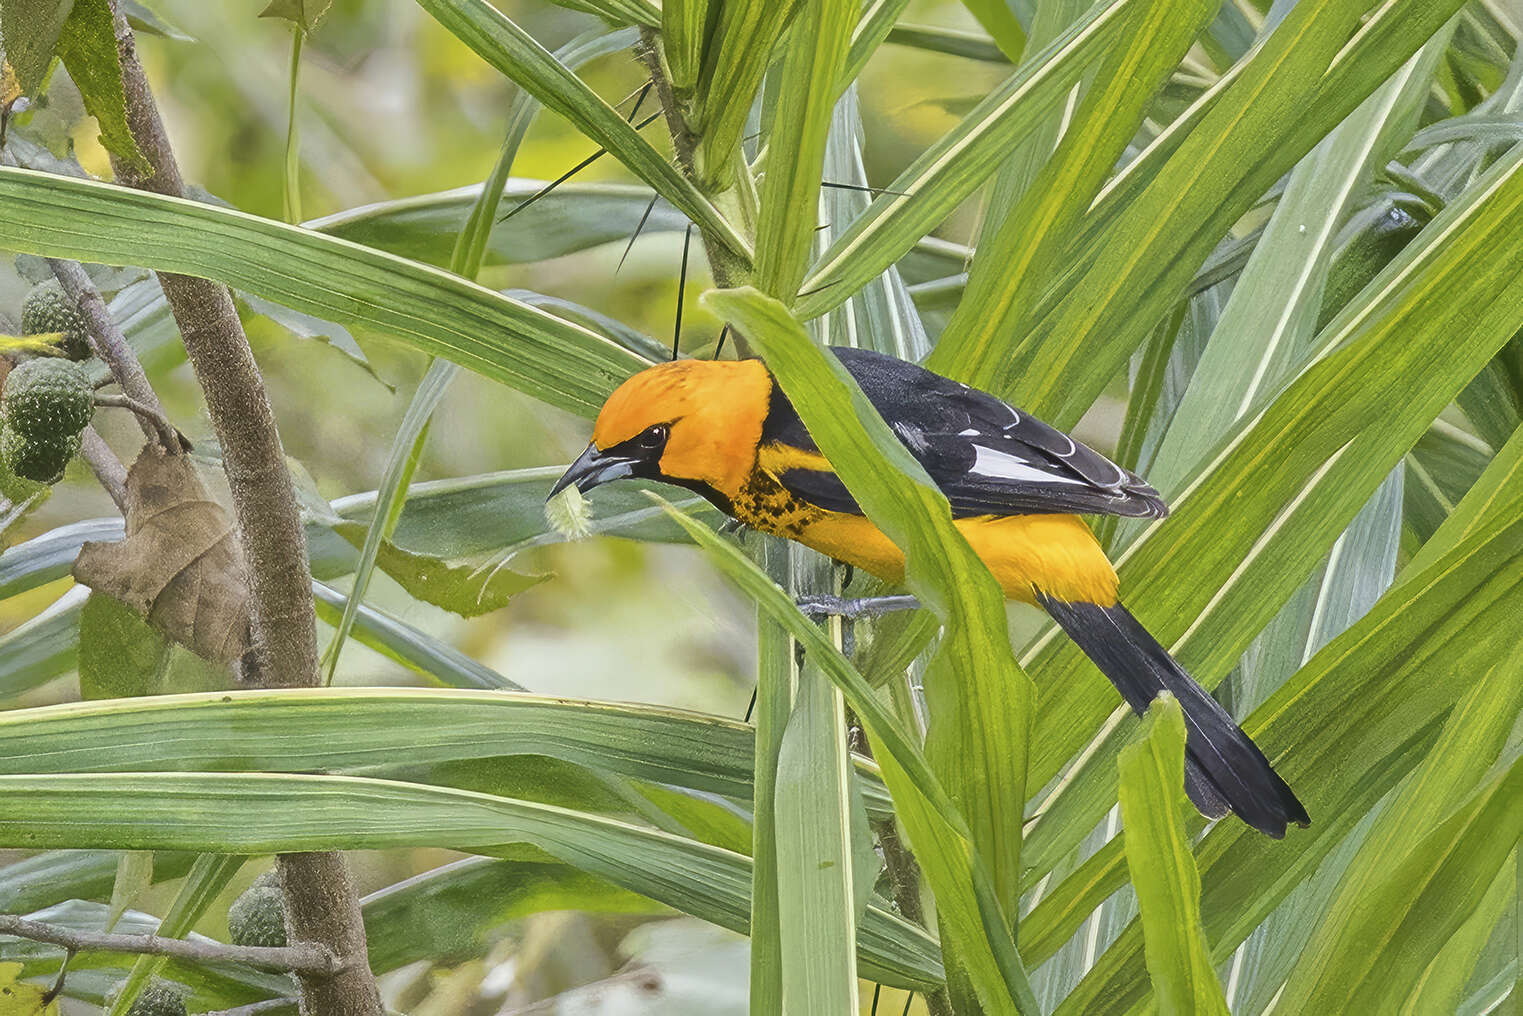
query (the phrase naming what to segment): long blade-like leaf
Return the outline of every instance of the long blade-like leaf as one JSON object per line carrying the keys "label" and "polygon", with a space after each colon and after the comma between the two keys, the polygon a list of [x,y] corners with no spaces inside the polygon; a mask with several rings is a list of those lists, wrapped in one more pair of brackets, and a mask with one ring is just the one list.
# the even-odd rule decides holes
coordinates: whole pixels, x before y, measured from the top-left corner
{"label": "long blade-like leaf", "polygon": [[916,159],[821,257],[804,283],[797,313],[810,318],[833,309],[900,257],[974,191],[1000,166],[1014,143],[1038,124],[1098,57],[1123,41],[1131,10],[1142,5],[1136,0],[1102,0],[1041,53],[1036,55],[982,102],[955,129]]}
{"label": "long blade-like leaf", "polygon": [[[750,863],[745,856],[673,835],[567,809],[470,792],[357,777],[255,774],[181,774],[111,774],[0,777],[0,790],[21,809],[0,819],[0,843],[38,848],[63,844],[102,849],[164,849],[257,854],[316,850],[434,847],[488,854],[514,843],[530,843],[569,864],[645,896],[741,933],[747,927]],[[862,976],[917,989],[935,982],[940,974],[929,935],[872,906],[864,919],[858,959]]]}
{"label": "long blade-like leaf", "polygon": [[0,201],[8,211],[0,220],[0,245],[16,251],[114,264],[129,264],[213,279],[304,312],[349,325],[368,327],[428,353],[438,355],[571,411],[592,416],[620,381],[647,362],[588,330],[439,270],[309,231],[215,206],[80,180],[0,166]]}
{"label": "long blade-like leaf", "polygon": [[[1421,880],[1391,881],[1393,873],[1411,865],[1414,856],[1432,848],[1429,839],[1449,818],[1456,801],[1462,801],[1476,789],[1504,746],[1523,705],[1523,666],[1504,664],[1487,672],[1454,708],[1429,756],[1381,813],[1323,911],[1319,924],[1288,976],[1280,1002],[1288,1011],[1351,1011],[1366,1004],[1356,1000],[1376,995],[1392,1001],[1407,996],[1421,975],[1421,965],[1404,961],[1393,966],[1386,956],[1416,936],[1400,927],[1404,914],[1429,887]],[[1462,911],[1457,907],[1445,907],[1451,926]],[[1371,974],[1378,968],[1383,986],[1371,983]],[[1420,957],[1409,946],[1405,953],[1410,961]],[[1390,1009],[1386,1004],[1367,1011]],[[1384,948],[1371,947],[1383,939]]]}
{"label": "long blade-like leaf", "polygon": [[785,47],[772,129],[768,136],[767,171],[761,186],[760,216],[757,228],[756,283],[763,291],[791,303],[805,272],[818,216],[822,164],[837,95],[836,84],[839,65],[845,56],[858,4],[844,0],[812,0],[802,6]]}
{"label": "long blade-like leaf", "polygon": [[1133,39],[1105,55],[1058,147],[1022,197],[995,230],[987,227],[963,297],[926,366],[962,378],[983,380],[995,375],[994,360],[1004,356],[1019,337],[1009,331],[1026,307],[1042,294],[1053,268],[1100,187],[1134,135],[1156,90],[1162,85],[1216,9],[1212,2],[1158,4],[1134,13],[1128,24]]}
{"label": "long blade-like leaf", "polygon": [[[1464,383],[1523,321],[1509,293],[1523,284],[1523,251],[1490,231],[1523,219],[1523,152],[1513,152],[1495,166],[1463,204],[1452,205],[1428,227],[1427,241],[1413,245],[1319,336],[1318,350],[1330,350],[1263,411],[1243,424],[1174,502],[1174,516],[1149,527],[1121,558],[1122,583],[1146,623],[1204,684],[1214,686],[1266,622],[1312,570],[1393,466]],[[1025,658],[1038,680],[1040,721],[1033,755],[1034,783],[1052,779],[1110,713],[1121,718],[1102,689],[1078,679],[1090,667],[1076,650],[1048,636]],[[1092,797],[1092,821],[1032,834],[1034,842],[1054,833],[1071,846],[1106,809],[1103,793]],[[1114,746],[1085,754],[1093,779],[1108,783]],[[1048,840],[1040,855],[1048,863],[1068,848]],[[1412,339],[1424,335],[1447,342],[1442,352]],[[1073,794],[1078,773],[1061,785]],[[1455,336],[1476,342],[1467,352]]]}
{"label": "long blade-like leaf", "polygon": [[1120,753],[1120,809],[1127,834],[1127,863],[1137,895],[1150,975],[1162,1012],[1227,1016],[1227,1007],[1213,969],[1199,916],[1200,879],[1184,828],[1183,808],[1185,725],[1179,701],[1168,695],[1152,702],[1138,739]]}

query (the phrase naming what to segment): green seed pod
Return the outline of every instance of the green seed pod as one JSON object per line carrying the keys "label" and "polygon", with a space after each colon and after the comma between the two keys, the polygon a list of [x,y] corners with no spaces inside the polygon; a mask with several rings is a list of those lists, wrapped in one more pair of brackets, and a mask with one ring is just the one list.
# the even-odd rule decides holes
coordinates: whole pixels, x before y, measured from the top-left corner
{"label": "green seed pod", "polygon": [[56,358],[39,358],[21,364],[7,376],[0,402],[0,417],[6,426],[27,438],[38,439],[77,436],[90,422],[94,409],[94,391],[88,374],[79,364]]}
{"label": "green seed pod", "polygon": [[62,479],[67,463],[80,451],[81,441],[79,433],[35,438],[22,435],[8,425],[0,425],[0,465],[20,479],[51,485]]}
{"label": "green seed pod", "polygon": [[88,359],[92,354],[88,339],[85,319],[78,307],[56,280],[50,279],[33,286],[24,300],[22,314],[22,330],[25,335],[63,333],[62,349],[70,360]]}
{"label": "green seed pod", "polygon": [[283,947],[288,944],[286,935],[284,897],[277,880],[269,873],[261,876],[243,893],[234,900],[228,911],[229,938],[233,944],[245,946]]}
{"label": "green seed pod", "polygon": [[[178,986],[161,978],[155,978],[139,994],[128,1011],[128,1016],[189,1016],[184,994]],[[118,989],[112,993],[112,999],[119,993]]]}

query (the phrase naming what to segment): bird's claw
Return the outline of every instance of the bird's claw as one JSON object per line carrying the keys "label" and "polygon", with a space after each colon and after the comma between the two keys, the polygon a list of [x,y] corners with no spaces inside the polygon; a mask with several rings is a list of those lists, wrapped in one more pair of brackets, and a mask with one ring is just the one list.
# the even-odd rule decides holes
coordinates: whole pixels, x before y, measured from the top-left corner
{"label": "bird's claw", "polygon": [[849,618],[872,617],[898,611],[918,609],[921,605],[913,595],[900,595],[854,598],[848,598],[826,595],[806,595],[798,598],[797,605],[801,612],[811,617],[838,616]]}

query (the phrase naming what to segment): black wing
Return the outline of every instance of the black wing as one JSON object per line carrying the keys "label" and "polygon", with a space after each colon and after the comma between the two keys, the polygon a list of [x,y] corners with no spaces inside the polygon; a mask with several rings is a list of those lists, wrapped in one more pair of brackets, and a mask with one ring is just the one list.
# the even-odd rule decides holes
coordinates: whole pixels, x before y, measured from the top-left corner
{"label": "black wing", "polygon": [[[867,350],[833,346],[833,352],[948,499],[955,517],[1015,514],[1070,513],[1162,518],[1168,511],[1158,493],[1142,479],[1056,429],[990,395],[896,358]],[[835,473],[796,468],[785,471],[778,479],[796,496],[827,509],[861,514],[860,508]],[[780,388],[775,387],[761,440],[813,451],[818,448]]]}

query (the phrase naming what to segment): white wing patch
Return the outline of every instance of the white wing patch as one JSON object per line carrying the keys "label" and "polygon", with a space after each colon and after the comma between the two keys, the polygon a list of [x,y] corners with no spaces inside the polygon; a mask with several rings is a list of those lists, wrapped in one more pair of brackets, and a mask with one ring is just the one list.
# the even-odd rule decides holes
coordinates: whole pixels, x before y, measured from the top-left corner
{"label": "white wing patch", "polygon": [[970,474],[991,478],[1032,482],[1044,484],[1062,484],[1087,486],[1085,481],[1055,474],[1035,466],[1018,456],[979,445],[974,445],[976,455]]}

